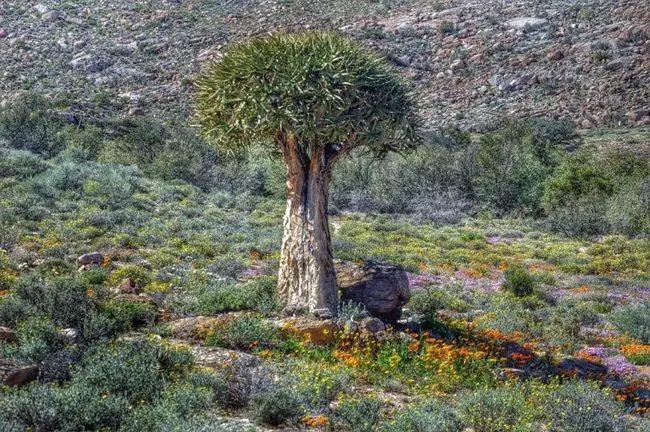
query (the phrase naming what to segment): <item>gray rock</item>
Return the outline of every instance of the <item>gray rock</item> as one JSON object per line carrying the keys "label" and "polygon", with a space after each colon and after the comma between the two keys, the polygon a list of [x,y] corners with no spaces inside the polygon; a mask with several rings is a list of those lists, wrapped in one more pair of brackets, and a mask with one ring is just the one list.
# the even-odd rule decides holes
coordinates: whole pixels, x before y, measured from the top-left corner
{"label": "gray rock", "polygon": [[0,38],[4,38],[7,37],[7,33],[4,29],[0,28]]}
{"label": "gray rock", "polygon": [[56,11],[49,11],[51,12],[46,12],[46,13],[42,15],[42,19],[44,22],[48,22],[50,23],[56,21],[59,17],[59,13]]}
{"label": "gray rock", "polygon": [[108,56],[101,54],[83,54],[76,57],[69,63],[72,68],[76,70],[81,70],[88,73],[98,73],[111,66],[113,62]]}
{"label": "gray rock", "polygon": [[80,334],[78,330],[73,328],[68,328],[60,330],[60,334],[67,342],[72,343],[76,342],[79,338]]}
{"label": "gray rock", "polygon": [[100,252],[93,252],[86,254],[82,255],[77,258],[77,265],[82,266],[94,264],[102,264],[104,257]]}
{"label": "gray rock", "polygon": [[451,63],[450,68],[452,71],[453,72],[457,72],[455,71],[461,70],[466,68],[466,66],[465,62],[461,59],[458,59]]}
{"label": "gray rock", "polygon": [[339,286],[343,300],[349,300],[364,305],[366,309],[372,316],[383,319],[389,322],[396,322],[402,314],[402,306],[408,302],[411,296],[408,280],[406,274],[401,266],[381,263],[371,261],[367,261],[359,265],[348,263],[338,263],[336,269]]}
{"label": "gray rock", "polygon": [[611,71],[616,71],[627,67],[630,62],[630,59],[626,57],[622,57],[617,59],[616,59],[609,62],[605,65],[605,69]]}
{"label": "gray rock", "polygon": [[44,14],[51,10],[49,8],[49,7],[41,3],[37,4],[33,7],[33,8],[41,14]]}
{"label": "gray rock", "polygon": [[492,86],[496,87],[500,90],[505,90],[506,86],[507,88],[507,83],[504,76],[500,74],[496,74],[491,77],[489,81]]}
{"label": "gray rock", "polygon": [[370,318],[365,318],[362,322],[362,327],[366,330],[372,333],[376,333],[385,330],[385,326],[384,324],[380,319],[372,317],[368,317]]}

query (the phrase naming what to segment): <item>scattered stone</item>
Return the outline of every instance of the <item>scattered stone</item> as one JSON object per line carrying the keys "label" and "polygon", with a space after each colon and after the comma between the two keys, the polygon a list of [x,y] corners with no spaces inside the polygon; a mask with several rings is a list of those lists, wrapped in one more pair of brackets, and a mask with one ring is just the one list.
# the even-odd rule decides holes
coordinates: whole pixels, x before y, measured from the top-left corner
{"label": "scattered stone", "polygon": [[0,38],[6,38],[7,36],[7,32],[2,28],[0,28]]}
{"label": "scattered stone", "polygon": [[380,319],[372,317],[368,317],[363,320],[361,324],[364,329],[372,333],[380,332],[385,330],[385,325]]}
{"label": "scattered stone", "polygon": [[504,76],[500,74],[496,74],[491,77],[489,81],[492,86],[496,87],[500,90],[504,90],[507,84]]}
{"label": "scattered stone", "polygon": [[6,358],[0,356],[0,382],[2,385],[19,387],[34,381],[38,378],[39,368],[35,365],[31,365],[14,359]]}
{"label": "scattered stone", "polygon": [[170,324],[172,336],[175,338],[185,340],[193,340],[204,339],[210,331],[215,329],[215,328],[224,321],[216,317],[199,316],[195,317],[184,318],[174,321]]}
{"label": "scattered stone", "polygon": [[65,328],[67,329],[63,329],[59,332],[62,337],[69,343],[73,343],[78,341],[80,336],[80,334],[78,330],[73,328]]}
{"label": "scattered stone", "polygon": [[507,22],[507,26],[513,28],[520,30],[533,29],[544,26],[549,23],[546,19],[529,17],[522,17],[511,20]]}
{"label": "scattered stone", "polygon": [[337,278],[343,300],[352,301],[363,305],[372,316],[394,323],[398,320],[402,312],[402,306],[406,304],[411,296],[408,280],[405,272],[401,266],[381,263],[371,261],[367,261],[361,264],[341,263],[336,264]]}
{"label": "scattered stone", "polygon": [[9,343],[13,343],[17,341],[17,336],[16,334],[13,330],[6,327],[1,327],[0,325],[0,341],[8,342]]}
{"label": "scattered stone", "polygon": [[647,122],[650,117],[650,108],[646,108],[648,109],[639,109],[632,111],[628,113],[628,117],[631,121],[635,123],[642,122]]}
{"label": "scattered stone", "polygon": [[258,357],[250,354],[238,351],[217,347],[190,346],[189,351],[193,354],[196,365],[211,367],[223,367],[228,364],[234,364],[241,368],[255,368],[260,365],[260,361]]}
{"label": "scattered stone", "polygon": [[547,57],[549,60],[556,61],[562,60],[565,56],[564,52],[561,50],[557,49],[550,52]]}
{"label": "scattered stone", "polygon": [[36,4],[33,8],[41,14],[44,14],[51,10],[46,5],[39,3],[40,4]]}
{"label": "scattered stone", "polygon": [[455,72],[466,68],[466,66],[465,62],[461,59],[458,59],[451,63],[450,68],[452,72]]}
{"label": "scattered stone", "polygon": [[483,62],[484,60],[484,55],[479,53],[472,56],[468,59],[468,63],[471,64],[478,64]]}
{"label": "scattered stone", "polygon": [[83,20],[80,18],[75,17],[71,17],[67,16],[66,18],[65,16],[65,21],[69,23],[79,25],[83,24]]}
{"label": "scattered stone", "polygon": [[120,292],[124,294],[138,294],[139,292],[139,288],[132,278],[128,277],[124,279],[123,279],[120,285]]}
{"label": "scattered stone", "polygon": [[113,62],[108,56],[101,54],[88,54],[82,53],[75,57],[69,64],[75,70],[80,70],[89,73],[98,73],[111,66]]}
{"label": "scattered stone", "polygon": [[99,252],[94,252],[82,255],[77,258],[77,266],[83,266],[95,264],[99,265],[103,262],[104,258],[103,254]]}
{"label": "scattered stone", "polygon": [[605,69],[611,71],[617,71],[626,67],[628,63],[628,62],[626,58],[618,58],[620,59],[616,59],[609,62],[605,65]]}
{"label": "scattered stone", "polygon": [[51,12],[46,12],[46,13],[42,15],[42,21],[50,23],[56,21],[59,17],[59,13],[55,11],[49,11]]}
{"label": "scattered stone", "polygon": [[142,115],[144,114],[144,110],[142,107],[136,106],[138,107],[132,107],[130,108],[128,114],[131,116],[135,116]]}

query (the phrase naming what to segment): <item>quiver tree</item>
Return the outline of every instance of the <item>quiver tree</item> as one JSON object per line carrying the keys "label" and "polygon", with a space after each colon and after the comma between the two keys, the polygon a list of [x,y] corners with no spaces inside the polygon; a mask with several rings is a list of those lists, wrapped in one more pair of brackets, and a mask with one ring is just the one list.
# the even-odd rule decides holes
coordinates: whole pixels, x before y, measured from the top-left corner
{"label": "quiver tree", "polygon": [[289,310],[327,314],[336,312],[338,299],[327,213],[329,184],[335,162],[354,149],[362,147],[378,156],[412,147],[418,143],[418,118],[414,113],[410,86],[384,59],[363,49],[355,42],[335,32],[308,31],[295,33],[280,32],[234,45],[198,79],[197,119],[209,141],[219,148],[233,151],[259,144],[284,159],[287,177],[287,200],[278,284],[278,294]]}

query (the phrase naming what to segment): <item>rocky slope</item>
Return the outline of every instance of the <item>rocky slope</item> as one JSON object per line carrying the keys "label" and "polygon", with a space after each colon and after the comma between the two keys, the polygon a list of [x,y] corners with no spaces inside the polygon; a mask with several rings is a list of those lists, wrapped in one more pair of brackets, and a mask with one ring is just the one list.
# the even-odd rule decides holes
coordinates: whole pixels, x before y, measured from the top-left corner
{"label": "rocky slope", "polygon": [[10,0],[0,4],[0,103],[10,100],[21,91],[34,90],[55,96],[61,109],[82,117],[121,114],[148,114],[182,122],[191,114],[192,80],[209,60],[217,58],[228,43],[278,28],[334,28],[344,31],[370,47],[380,50],[416,84],[425,116],[432,126],[454,124],[478,131],[504,116],[544,115],[572,119],[582,128],[648,123],[650,114],[650,3],[646,0],[556,0],[544,1],[518,0],[392,0],[376,1],[250,0],[210,1],[204,0],[110,1],[106,0],[44,1],[40,3]]}

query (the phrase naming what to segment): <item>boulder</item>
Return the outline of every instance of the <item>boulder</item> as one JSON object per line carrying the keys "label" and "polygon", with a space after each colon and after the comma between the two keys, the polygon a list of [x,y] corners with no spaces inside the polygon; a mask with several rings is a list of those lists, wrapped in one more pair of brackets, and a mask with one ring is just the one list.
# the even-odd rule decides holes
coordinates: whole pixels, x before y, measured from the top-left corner
{"label": "boulder", "polygon": [[558,369],[562,375],[575,376],[585,379],[595,379],[604,377],[607,373],[609,369],[605,365],[582,358],[567,358],[558,363]]}
{"label": "boulder", "polygon": [[628,116],[630,120],[631,121],[636,123],[638,122],[647,121],[650,116],[650,109],[639,109],[632,111],[628,112]]}
{"label": "boulder", "polygon": [[296,334],[302,339],[307,340],[313,344],[318,345],[326,345],[334,343],[336,339],[336,334],[341,328],[332,320],[321,320],[304,317],[286,320],[279,322],[281,331],[286,334]]}
{"label": "boulder", "polygon": [[228,365],[232,365],[240,369],[247,368],[256,368],[260,366],[260,362],[259,358],[253,355],[239,351],[218,347],[190,346],[189,351],[194,357],[195,363],[200,366],[213,367],[223,367]]}
{"label": "boulder", "polygon": [[16,342],[17,338],[16,333],[12,330],[8,328],[0,326],[0,341],[8,342],[11,343]]}
{"label": "boulder", "polygon": [[137,294],[140,292],[140,288],[136,282],[132,279],[132,278],[128,277],[124,279],[123,279],[120,285],[120,292],[124,294]]}
{"label": "boulder", "polygon": [[224,320],[217,317],[198,316],[194,317],[184,318],[174,321],[170,324],[172,335],[175,338],[185,340],[191,340],[204,339],[210,332],[218,327]]}
{"label": "boulder", "polygon": [[0,384],[10,386],[21,386],[29,383],[37,379],[39,370],[37,366],[29,364],[13,359],[0,357]]}
{"label": "boulder", "polygon": [[394,323],[401,317],[402,308],[409,300],[411,296],[407,275],[401,266],[369,261],[360,264],[340,263],[336,266],[338,284],[341,291],[342,300],[352,301],[363,305],[372,316],[389,322]]}
{"label": "boulder", "polygon": [[77,264],[79,267],[84,266],[95,264],[101,264],[104,258],[102,254],[98,252],[93,252],[86,254],[82,255],[77,258]]}

